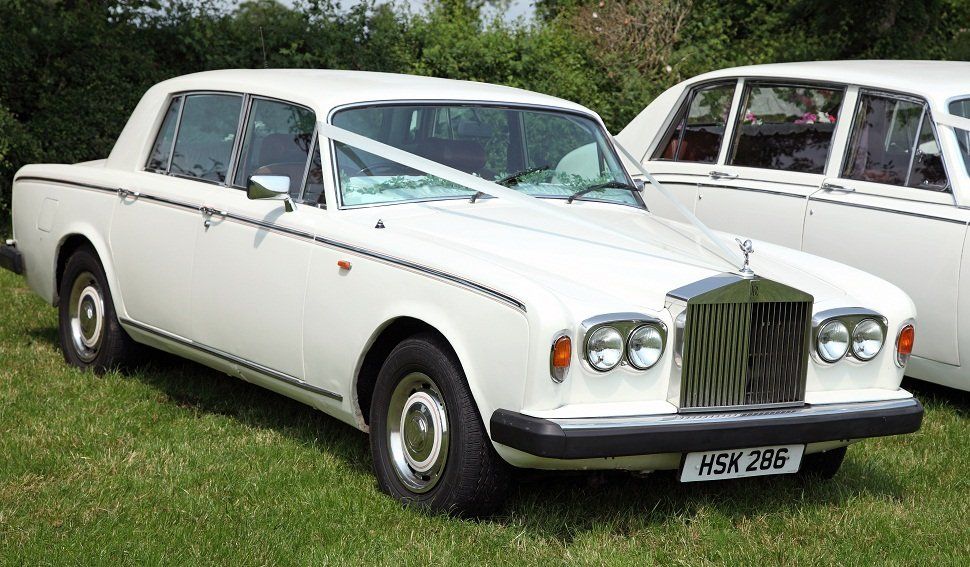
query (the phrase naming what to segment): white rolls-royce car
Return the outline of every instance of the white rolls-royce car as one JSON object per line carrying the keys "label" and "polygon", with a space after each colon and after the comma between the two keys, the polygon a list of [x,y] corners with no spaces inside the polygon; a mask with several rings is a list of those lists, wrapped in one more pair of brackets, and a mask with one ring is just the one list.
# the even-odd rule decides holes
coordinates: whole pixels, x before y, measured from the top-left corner
{"label": "white rolls-royce car", "polygon": [[14,240],[3,246],[4,265],[25,275],[30,288],[59,309],[61,343],[67,362],[96,372],[130,363],[136,342],[172,352],[309,404],[370,434],[375,474],[382,490],[407,503],[457,514],[485,514],[498,508],[509,484],[510,468],[677,470],[683,482],[784,473],[834,476],[849,444],[860,439],[914,432],[921,424],[923,408],[900,384],[914,335],[914,306],[902,290],[855,269],[779,246],[736,244],[733,236],[715,234],[687,213],[685,223],[666,220],[647,212],[642,195],[664,187],[635,185],[599,117],[582,106],[544,95],[486,84],[360,72],[230,69],[175,78],[147,91],[107,159],[71,165],[29,165],[16,174],[13,199]]}
{"label": "white rolls-royce car", "polygon": [[[798,249],[851,265],[895,283],[912,297],[918,309],[921,335],[906,373],[913,377],[970,391],[970,290],[965,283],[970,274],[970,63],[919,61],[840,61],[765,65],[720,70],[690,79],[663,93],[619,134],[616,138],[689,209],[710,227]],[[647,199],[652,212],[677,219],[679,215],[671,203]]]}

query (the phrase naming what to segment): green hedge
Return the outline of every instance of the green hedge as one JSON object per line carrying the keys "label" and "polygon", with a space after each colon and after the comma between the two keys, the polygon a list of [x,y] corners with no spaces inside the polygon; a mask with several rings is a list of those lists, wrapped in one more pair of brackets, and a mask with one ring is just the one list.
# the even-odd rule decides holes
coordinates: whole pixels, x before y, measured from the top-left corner
{"label": "green hedge", "polygon": [[[967,0],[887,0],[875,2],[745,0],[729,3],[712,0],[634,0],[623,4],[629,12],[603,10],[604,2],[540,1],[536,22],[482,21],[482,0],[432,0],[426,13],[416,14],[398,6],[364,3],[342,12],[327,0],[308,0],[291,9],[270,0],[247,1],[230,10],[220,0],[0,0],[0,198],[0,218],[6,218],[12,174],[24,164],[34,162],[71,162],[105,157],[141,94],[153,83],[176,75],[216,68],[288,67],[360,69],[430,75],[507,84],[573,99],[598,111],[612,130],[618,130],[658,93],[678,81],[703,71],[738,64],[807,59],[875,57],[884,58],[944,58],[970,55]],[[652,42],[615,43],[626,34],[643,32],[640,17],[655,16]],[[686,13],[683,25],[668,32],[663,10]]]}

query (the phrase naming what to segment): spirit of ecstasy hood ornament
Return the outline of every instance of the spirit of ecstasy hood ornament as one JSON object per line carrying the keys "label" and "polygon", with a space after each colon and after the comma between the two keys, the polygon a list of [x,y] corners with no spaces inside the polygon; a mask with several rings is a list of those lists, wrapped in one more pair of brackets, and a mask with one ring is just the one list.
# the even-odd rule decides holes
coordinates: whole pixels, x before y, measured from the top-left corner
{"label": "spirit of ecstasy hood ornament", "polygon": [[739,238],[735,238],[744,256],[744,260],[740,270],[740,274],[745,277],[752,277],[755,275],[749,266],[749,257],[754,251],[752,241],[749,239],[743,241]]}

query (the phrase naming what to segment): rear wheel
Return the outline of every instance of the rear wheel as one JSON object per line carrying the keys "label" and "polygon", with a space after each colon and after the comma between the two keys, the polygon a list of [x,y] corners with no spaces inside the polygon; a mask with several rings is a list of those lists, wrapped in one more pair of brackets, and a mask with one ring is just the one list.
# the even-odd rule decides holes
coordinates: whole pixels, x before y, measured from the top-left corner
{"label": "rear wheel", "polygon": [[60,285],[59,294],[59,340],[66,362],[83,369],[90,369],[100,373],[112,368],[123,366],[130,358],[136,345],[121,327],[117,319],[104,271],[95,252],[90,247],[82,247],[73,253],[67,261]]}
{"label": "rear wheel", "polygon": [[496,511],[505,499],[509,483],[509,467],[496,453],[487,435],[458,361],[448,345],[437,335],[425,334],[405,340],[394,348],[379,373],[371,406],[370,441],[376,477],[382,490],[407,504],[464,516],[482,516]]}
{"label": "rear wheel", "polygon": [[847,451],[847,447],[841,447],[823,452],[806,455],[803,458],[799,474],[804,477],[826,480],[833,478],[839,470],[845,458]]}

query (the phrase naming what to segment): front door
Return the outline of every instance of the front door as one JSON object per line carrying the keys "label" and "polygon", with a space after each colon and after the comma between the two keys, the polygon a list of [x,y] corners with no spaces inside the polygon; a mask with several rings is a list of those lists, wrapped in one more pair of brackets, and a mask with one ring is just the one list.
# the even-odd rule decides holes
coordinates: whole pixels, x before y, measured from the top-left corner
{"label": "front door", "polygon": [[918,315],[918,338],[914,355],[934,361],[958,365],[958,303],[960,261],[970,213],[955,206],[937,136],[926,104],[920,99],[862,90],[860,95],[846,156],[838,177],[828,178],[810,199],[805,221],[804,250],[854,266],[883,278],[903,289],[915,302]]}

